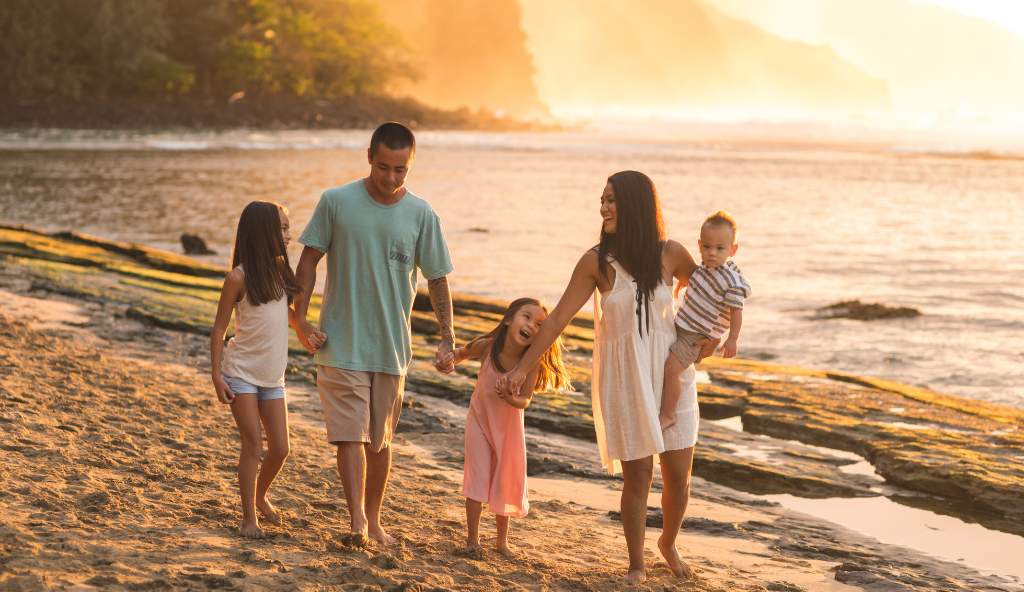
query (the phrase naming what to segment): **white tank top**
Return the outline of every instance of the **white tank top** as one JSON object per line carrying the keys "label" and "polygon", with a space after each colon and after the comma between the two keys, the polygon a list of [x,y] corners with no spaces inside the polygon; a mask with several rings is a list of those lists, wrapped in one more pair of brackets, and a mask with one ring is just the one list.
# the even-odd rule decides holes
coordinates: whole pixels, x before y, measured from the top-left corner
{"label": "white tank top", "polygon": [[269,387],[284,386],[284,377],[288,359],[288,303],[285,295],[279,299],[255,306],[250,303],[248,296],[244,294],[242,299],[236,303],[234,311],[235,323],[235,335],[226,345],[220,371],[225,375],[235,377],[257,386]]}

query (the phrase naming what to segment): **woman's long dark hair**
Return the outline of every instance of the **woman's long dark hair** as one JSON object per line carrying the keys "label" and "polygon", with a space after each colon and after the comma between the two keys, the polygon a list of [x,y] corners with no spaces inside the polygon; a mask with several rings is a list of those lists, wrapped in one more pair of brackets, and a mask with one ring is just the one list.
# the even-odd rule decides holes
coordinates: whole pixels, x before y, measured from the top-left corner
{"label": "woman's long dark hair", "polygon": [[284,209],[279,204],[262,201],[253,201],[244,208],[239,220],[232,258],[232,268],[243,266],[246,295],[251,305],[259,305],[276,300],[286,294],[289,304],[299,288],[289,262],[283,238],[279,209]]}
{"label": "woman's long dark hair", "polygon": [[[538,392],[548,390],[572,390],[570,377],[563,363],[561,353],[563,348],[560,335],[539,360],[539,369],[536,382],[533,386],[533,391]],[[519,310],[524,306],[531,305],[537,306],[547,313],[547,309],[537,300],[533,298],[519,298],[510,303],[499,324],[492,330],[486,334],[476,337],[467,344],[467,348],[482,340],[491,340],[490,349],[488,355],[495,369],[502,373],[508,372],[500,363],[499,355],[504,347],[511,321]]]}
{"label": "woman's long dark hair", "polygon": [[598,249],[600,273],[607,277],[609,256],[615,259],[636,281],[638,330],[643,333],[645,323],[649,331],[649,306],[655,290],[662,281],[662,246],[665,239],[665,230],[656,189],[651,179],[641,172],[633,171],[622,171],[609,176],[608,181],[612,186],[616,208],[616,229],[614,233],[606,233],[602,227]]}

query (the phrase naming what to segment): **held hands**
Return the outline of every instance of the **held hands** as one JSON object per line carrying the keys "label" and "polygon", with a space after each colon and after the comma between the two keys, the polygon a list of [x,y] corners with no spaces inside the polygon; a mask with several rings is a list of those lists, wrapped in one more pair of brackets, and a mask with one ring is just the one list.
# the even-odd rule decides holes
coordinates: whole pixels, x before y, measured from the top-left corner
{"label": "held hands", "polygon": [[736,356],[738,347],[737,339],[729,339],[723,344],[721,352],[722,357],[727,358],[731,358]]}
{"label": "held hands", "polygon": [[298,338],[304,347],[311,353],[315,353],[327,342],[327,336],[318,328],[304,320],[299,322],[296,332]]}
{"label": "held hands", "polygon": [[435,358],[434,366],[437,370],[446,374],[453,372],[455,368],[456,361],[456,357],[451,343],[444,339],[439,343]]}
{"label": "held hands", "polygon": [[212,377],[212,379],[217,397],[220,402],[224,404],[231,404],[235,398],[235,394],[231,390],[221,375],[217,374]]}
{"label": "held hands", "polygon": [[520,391],[526,378],[526,373],[518,369],[514,369],[497,378],[495,390],[498,396],[507,402],[513,400]]}

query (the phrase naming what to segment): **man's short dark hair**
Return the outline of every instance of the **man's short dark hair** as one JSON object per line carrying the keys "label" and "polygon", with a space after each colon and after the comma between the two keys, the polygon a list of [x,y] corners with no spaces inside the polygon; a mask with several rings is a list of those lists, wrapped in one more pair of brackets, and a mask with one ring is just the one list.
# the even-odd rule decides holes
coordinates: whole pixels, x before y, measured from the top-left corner
{"label": "man's short dark hair", "polygon": [[370,155],[374,155],[381,144],[393,150],[398,150],[411,147],[411,153],[415,155],[416,145],[414,134],[409,128],[402,124],[397,122],[387,122],[378,126],[371,137],[370,146]]}

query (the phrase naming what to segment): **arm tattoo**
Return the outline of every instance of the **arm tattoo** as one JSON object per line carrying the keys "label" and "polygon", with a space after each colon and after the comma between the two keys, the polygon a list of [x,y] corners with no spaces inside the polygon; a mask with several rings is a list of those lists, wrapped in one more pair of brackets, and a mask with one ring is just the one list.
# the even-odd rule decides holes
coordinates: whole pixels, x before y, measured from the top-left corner
{"label": "arm tattoo", "polygon": [[431,304],[439,325],[439,334],[442,340],[446,341],[450,344],[454,344],[453,320],[453,306],[448,284],[447,277],[443,277],[428,281],[428,288]]}

